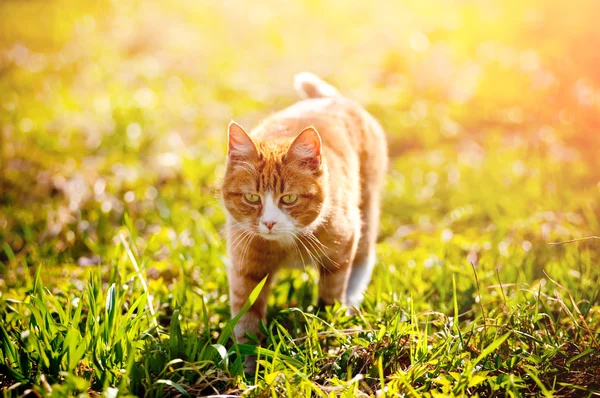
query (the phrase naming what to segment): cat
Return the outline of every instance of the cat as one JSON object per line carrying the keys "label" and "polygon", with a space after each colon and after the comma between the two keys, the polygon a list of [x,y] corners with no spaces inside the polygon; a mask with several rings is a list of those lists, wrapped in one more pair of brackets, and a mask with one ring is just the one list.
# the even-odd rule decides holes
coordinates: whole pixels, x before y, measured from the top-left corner
{"label": "cat", "polygon": [[238,342],[244,342],[246,332],[259,334],[259,321],[264,320],[270,287],[277,271],[283,267],[305,266],[311,262],[319,269],[319,301],[326,305],[339,302],[351,309],[359,308],[375,263],[375,245],[379,227],[380,197],[387,168],[387,144],[384,131],[376,120],[358,104],[340,95],[338,90],[311,73],[303,72],[295,77],[294,86],[305,99],[269,117],[249,133],[232,120],[228,128],[228,160],[222,188],[222,194],[227,216],[226,227],[230,264],[229,273],[231,316],[238,313],[257,284],[267,276],[267,281],[252,307],[240,319],[233,331]]}

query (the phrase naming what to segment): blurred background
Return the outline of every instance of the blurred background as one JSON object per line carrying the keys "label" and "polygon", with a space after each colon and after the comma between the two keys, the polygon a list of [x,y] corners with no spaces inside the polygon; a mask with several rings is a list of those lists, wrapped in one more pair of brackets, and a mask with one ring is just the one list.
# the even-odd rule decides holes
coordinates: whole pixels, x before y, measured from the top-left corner
{"label": "blurred background", "polygon": [[[202,262],[213,242],[219,257],[223,252],[219,234],[224,218],[217,192],[224,166],[226,127],[231,118],[250,128],[271,112],[298,100],[292,86],[293,75],[304,70],[316,73],[365,106],[380,120],[389,136],[391,164],[384,205],[380,259],[404,268],[423,265],[426,270],[443,261],[480,264],[488,252],[491,265],[500,266],[514,255],[524,264],[528,254],[539,249],[541,264],[549,258],[545,242],[584,236],[598,230],[600,182],[600,56],[599,3],[587,1],[527,0],[361,2],[335,1],[129,1],[5,0],[0,3],[0,257],[3,289],[18,284],[25,264],[73,264],[75,268],[110,262],[120,229],[134,230],[135,246],[167,270],[157,270],[155,276],[168,279],[168,264],[179,261]],[[430,254],[440,245],[451,245],[454,254]],[[542,275],[533,264],[533,277]]]}

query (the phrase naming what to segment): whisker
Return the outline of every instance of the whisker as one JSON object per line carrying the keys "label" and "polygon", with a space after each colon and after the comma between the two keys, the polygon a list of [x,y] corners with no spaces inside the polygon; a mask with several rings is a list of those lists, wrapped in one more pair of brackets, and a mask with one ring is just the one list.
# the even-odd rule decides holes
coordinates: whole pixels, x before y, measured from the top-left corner
{"label": "whisker", "polygon": [[314,264],[319,264],[325,268],[327,269],[326,265],[312,253],[311,252],[303,241],[302,242],[301,236],[297,236],[298,238],[298,242],[300,242],[306,250],[309,257],[316,263]]}
{"label": "whisker", "polygon": [[231,250],[235,250],[244,239],[246,236],[250,234],[250,232],[246,230],[242,230],[241,234],[236,237],[230,244],[230,248]]}
{"label": "whisker", "polygon": [[293,240],[292,241],[302,261],[304,270],[305,272],[307,271],[306,267],[306,263],[300,249],[297,244],[296,242],[296,238],[293,232],[288,232],[289,235],[291,235]]}
{"label": "whisker", "polygon": [[[318,251],[318,246],[316,249],[314,244],[309,240],[307,240],[306,243],[312,247],[315,252],[319,254],[319,258],[318,262],[319,264],[327,269],[329,269],[323,260],[324,255],[323,257],[322,252]],[[317,256],[314,252],[313,254],[316,259]],[[306,235],[303,237],[307,237]],[[329,257],[327,256],[325,255],[325,257]]]}
{"label": "whisker", "polygon": [[327,254],[326,250],[330,249],[329,248],[318,240],[318,239],[315,235],[311,233],[311,234],[305,236],[309,239],[309,243],[311,241],[315,243],[316,246],[316,244],[321,245],[316,247],[337,269],[340,265],[335,261],[331,259],[329,255]]}

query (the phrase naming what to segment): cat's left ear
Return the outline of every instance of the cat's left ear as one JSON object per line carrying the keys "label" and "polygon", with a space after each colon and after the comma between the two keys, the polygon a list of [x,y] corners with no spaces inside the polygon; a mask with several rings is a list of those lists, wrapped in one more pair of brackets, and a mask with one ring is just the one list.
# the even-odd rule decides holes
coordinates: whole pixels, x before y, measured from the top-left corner
{"label": "cat's left ear", "polygon": [[308,127],[301,132],[294,140],[290,146],[286,155],[286,161],[291,162],[298,162],[300,166],[305,166],[313,170],[319,169],[321,165],[321,139],[319,134],[314,127]]}

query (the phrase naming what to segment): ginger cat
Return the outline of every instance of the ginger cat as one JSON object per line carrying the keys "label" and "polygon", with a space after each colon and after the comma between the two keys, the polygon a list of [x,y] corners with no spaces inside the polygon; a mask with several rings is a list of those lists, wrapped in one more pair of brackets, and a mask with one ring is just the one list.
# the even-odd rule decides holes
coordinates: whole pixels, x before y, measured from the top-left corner
{"label": "ginger cat", "polygon": [[237,324],[234,334],[239,341],[245,341],[246,332],[259,333],[258,323],[265,318],[269,287],[278,269],[287,266],[303,266],[312,263],[319,268],[319,295],[321,303],[330,304],[338,301],[350,308],[359,306],[370,279],[375,260],[375,249],[380,213],[380,195],[387,167],[387,146],[384,133],[378,122],[359,105],[341,96],[337,90],[314,75],[305,72],[295,76],[295,87],[305,99],[269,117],[248,134],[235,121],[229,124],[228,162],[222,192],[227,214],[228,251],[231,261],[229,276],[232,317],[237,314],[256,285],[268,274],[268,279],[256,302]]}

